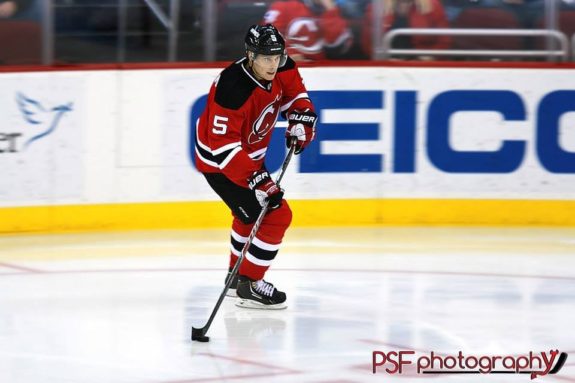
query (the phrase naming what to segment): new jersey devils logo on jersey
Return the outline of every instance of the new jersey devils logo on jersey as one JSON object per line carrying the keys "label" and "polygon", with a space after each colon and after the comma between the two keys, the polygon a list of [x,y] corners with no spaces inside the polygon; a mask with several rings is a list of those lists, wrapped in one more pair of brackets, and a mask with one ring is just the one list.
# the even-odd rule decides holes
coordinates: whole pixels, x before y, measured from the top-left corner
{"label": "new jersey devils logo on jersey", "polygon": [[252,126],[252,131],[248,138],[248,143],[253,144],[262,140],[271,130],[274,127],[277,120],[279,110],[279,106],[275,104],[281,99],[280,95],[278,95],[275,100],[266,106],[255,121]]}
{"label": "new jersey devils logo on jersey", "polygon": [[320,31],[316,21],[312,18],[303,17],[295,19],[290,23],[287,29],[287,38],[290,46],[301,51],[303,53],[311,54],[318,53],[322,50],[322,45],[323,43],[320,35]]}

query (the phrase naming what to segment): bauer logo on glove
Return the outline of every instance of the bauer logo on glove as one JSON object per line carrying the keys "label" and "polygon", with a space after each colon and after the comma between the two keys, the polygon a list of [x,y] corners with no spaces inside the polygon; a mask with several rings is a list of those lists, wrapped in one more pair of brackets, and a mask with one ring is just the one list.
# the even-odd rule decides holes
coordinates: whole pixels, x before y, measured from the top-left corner
{"label": "bauer logo on glove", "polygon": [[294,153],[297,154],[301,153],[315,137],[315,127],[317,120],[317,116],[310,108],[303,111],[296,110],[288,114],[288,127],[286,131],[286,144],[289,149],[293,138],[296,138],[296,149]]}
{"label": "bauer logo on glove", "polygon": [[317,116],[313,115],[300,114],[300,113],[295,112],[291,114],[288,116],[290,122],[298,122],[313,124],[314,127]]}
{"label": "bauer logo on glove", "polygon": [[271,178],[267,170],[263,169],[253,173],[247,180],[249,188],[254,191],[257,200],[262,207],[265,205],[266,201],[269,202],[269,208],[274,209],[279,207],[284,194],[283,192]]}
{"label": "bauer logo on glove", "polygon": [[252,191],[255,187],[265,183],[266,179],[270,178],[269,173],[266,171],[260,171],[254,173],[251,179],[249,179],[248,186]]}

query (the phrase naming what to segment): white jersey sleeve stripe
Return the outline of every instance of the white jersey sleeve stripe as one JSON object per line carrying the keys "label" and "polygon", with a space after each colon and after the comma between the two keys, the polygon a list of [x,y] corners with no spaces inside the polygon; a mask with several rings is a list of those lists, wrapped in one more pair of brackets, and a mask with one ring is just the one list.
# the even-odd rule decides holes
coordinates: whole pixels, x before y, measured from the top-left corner
{"label": "white jersey sleeve stripe", "polygon": [[253,159],[260,157],[260,158],[266,153],[267,149],[267,147],[266,147],[248,154],[249,157]]}
{"label": "white jersey sleeve stripe", "polygon": [[241,146],[241,142],[237,141],[239,142],[234,142],[223,146],[217,149],[213,150],[211,150],[211,152],[214,156],[217,155],[234,148],[238,146]]}
{"label": "white jersey sleeve stripe", "polygon": [[226,167],[228,163],[232,160],[235,155],[243,149],[239,146],[238,146],[230,152],[227,156],[221,163],[219,166],[220,169],[222,169]]}
{"label": "white jersey sleeve stripe", "polygon": [[209,165],[217,168],[219,165],[217,163],[207,159],[200,153],[198,146],[196,146],[195,149],[196,154],[201,161]]}
{"label": "white jersey sleeve stripe", "polygon": [[308,94],[305,92],[299,94],[290,101],[282,106],[281,105],[280,112],[283,112],[289,109],[294,102],[299,99],[306,98],[310,99],[309,98]]}

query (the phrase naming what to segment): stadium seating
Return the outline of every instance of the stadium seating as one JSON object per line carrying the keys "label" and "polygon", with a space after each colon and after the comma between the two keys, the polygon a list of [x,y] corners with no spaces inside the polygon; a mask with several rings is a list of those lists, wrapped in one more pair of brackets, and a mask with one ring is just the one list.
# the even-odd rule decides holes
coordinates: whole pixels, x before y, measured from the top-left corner
{"label": "stadium seating", "polygon": [[[491,29],[517,29],[521,28],[518,19],[514,13],[503,8],[487,7],[471,7],[462,10],[460,14],[455,18],[451,24],[452,28],[468,28]],[[454,49],[466,49],[475,50],[479,49],[486,50],[513,50],[520,49],[522,45],[522,38],[515,36],[455,36],[453,39],[453,45]]]}
{"label": "stadium seating", "polygon": [[2,46],[0,50],[0,64],[5,65],[37,65],[41,63],[42,51],[41,27],[37,22],[20,20],[2,20],[0,23],[0,35],[2,39]]}

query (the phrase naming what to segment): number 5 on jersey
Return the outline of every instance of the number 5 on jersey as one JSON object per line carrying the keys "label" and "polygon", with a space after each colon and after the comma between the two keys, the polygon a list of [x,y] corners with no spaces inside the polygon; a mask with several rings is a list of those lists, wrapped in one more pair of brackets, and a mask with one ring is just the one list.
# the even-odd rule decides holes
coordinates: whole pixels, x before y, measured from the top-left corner
{"label": "number 5 on jersey", "polygon": [[227,126],[226,124],[229,119],[226,117],[216,115],[215,114],[213,123],[214,127],[213,127],[212,131],[214,134],[223,135],[225,134],[227,130]]}

